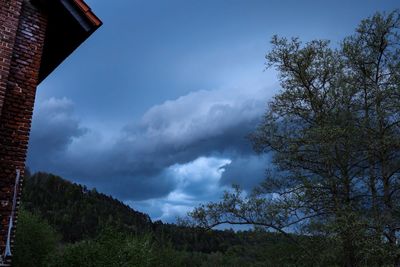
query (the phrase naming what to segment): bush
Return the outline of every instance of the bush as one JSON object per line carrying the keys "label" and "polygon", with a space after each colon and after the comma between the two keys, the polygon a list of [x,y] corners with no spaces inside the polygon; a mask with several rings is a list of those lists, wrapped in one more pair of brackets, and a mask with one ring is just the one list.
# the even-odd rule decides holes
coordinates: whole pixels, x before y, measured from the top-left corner
{"label": "bush", "polygon": [[41,219],[37,216],[22,209],[19,211],[18,230],[16,236],[13,260],[13,266],[18,267],[41,267],[45,266],[50,257],[55,253],[59,239],[59,235],[55,231],[49,224]]}

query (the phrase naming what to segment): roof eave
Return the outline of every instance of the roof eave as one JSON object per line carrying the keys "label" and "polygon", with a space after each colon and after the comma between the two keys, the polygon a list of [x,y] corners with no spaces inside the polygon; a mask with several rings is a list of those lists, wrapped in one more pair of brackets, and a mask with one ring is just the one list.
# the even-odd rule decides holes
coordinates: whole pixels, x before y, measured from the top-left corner
{"label": "roof eave", "polygon": [[46,38],[46,42],[43,54],[39,78],[39,83],[42,81],[52,72],[78,47],[99,28],[102,24],[101,20],[95,15],[87,4],[82,0],[31,0],[47,9],[49,21]]}
{"label": "roof eave", "polygon": [[82,0],[73,0],[73,1],[77,7],[81,10],[86,17],[93,25],[96,28],[100,27],[102,25],[102,21],[94,14],[89,6]]}

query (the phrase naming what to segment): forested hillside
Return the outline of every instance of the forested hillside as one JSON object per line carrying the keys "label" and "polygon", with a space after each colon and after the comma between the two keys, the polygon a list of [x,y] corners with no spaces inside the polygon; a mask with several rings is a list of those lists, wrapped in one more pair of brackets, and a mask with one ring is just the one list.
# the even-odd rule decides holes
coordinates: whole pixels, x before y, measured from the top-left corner
{"label": "forested hillside", "polygon": [[55,175],[44,173],[37,173],[31,176],[26,177],[22,203],[23,209],[21,213],[18,228],[15,261],[15,266],[47,266],[116,266],[279,266],[290,264],[298,264],[302,250],[285,236],[261,231],[249,231],[235,232],[231,230],[220,231],[166,224],[160,221],[152,222],[148,215],[134,210],[116,199],[98,192],[94,189],[90,190],[83,186],[69,182]]}
{"label": "forested hillside", "polygon": [[147,214],[137,212],[121,202],[111,197],[98,192],[94,189],[90,190],[83,186],[69,182],[57,176],[45,173],[37,173],[26,179],[23,195],[23,206],[26,210],[45,218],[62,236],[63,242],[74,242],[97,236],[103,227],[110,226],[130,231],[135,234],[147,231],[151,228],[152,224],[150,218]]}

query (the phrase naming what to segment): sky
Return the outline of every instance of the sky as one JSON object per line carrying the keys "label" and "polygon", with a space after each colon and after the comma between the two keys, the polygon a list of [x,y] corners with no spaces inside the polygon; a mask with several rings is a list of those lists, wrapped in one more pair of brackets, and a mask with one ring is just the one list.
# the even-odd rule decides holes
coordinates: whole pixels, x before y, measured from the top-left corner
{"label": "sky", "polygon": [[256,127],[266,109],[267,101],[280,90],[276,71],[265,68],[265,55],[271,48],[269,41],[274,34],[284,37],[298,37],[305,42],[315,39],[327,39],[332,41],[332,46],[337,46],[342,38],[353,33],[360,21],[378,11],[390,11],[400,7],[398,0],[313,0],[120,0],[85,0],[105,24],[39,85],[35,104],[27,163],[31,171],[47,171],[113,196],[135,209],[149,214],[154,221],[175,222],[177,216],[182,216],[199,204],[218,200],[234,183],[249,191],[263,180],[265,170],[270,163],[269,155],[259,155],[254,152],[247,137]]}

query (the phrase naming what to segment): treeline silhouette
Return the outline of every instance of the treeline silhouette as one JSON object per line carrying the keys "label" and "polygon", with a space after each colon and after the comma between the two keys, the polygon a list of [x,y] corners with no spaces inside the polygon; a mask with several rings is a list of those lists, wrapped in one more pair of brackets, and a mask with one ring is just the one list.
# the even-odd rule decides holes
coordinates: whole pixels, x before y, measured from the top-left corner
{"label": "treeline silhouette", "polygon": [[58,176],[41,172],[30,175],[28,171],[24,187],[21,211],[18,226],[14,260],[15,266],[205,266],[278,266],[297,262],[302,251],[286,237],[276,233],[269,233],[259,230],[240,231],[236,232],[231,229],[223,230],[208,230],[201,228],[167,224],[160,221],[153,222],[147,214],[134,210],[117,199],[81,185],[69,182]]}

